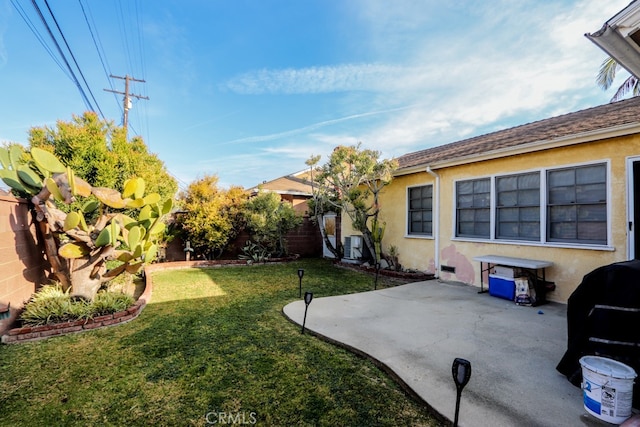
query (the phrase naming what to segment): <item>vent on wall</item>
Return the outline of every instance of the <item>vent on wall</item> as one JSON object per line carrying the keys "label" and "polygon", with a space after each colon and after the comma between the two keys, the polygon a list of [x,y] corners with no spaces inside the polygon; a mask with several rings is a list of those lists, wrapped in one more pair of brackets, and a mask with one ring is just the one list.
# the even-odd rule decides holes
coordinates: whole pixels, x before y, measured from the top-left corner
{"label": "vent on wall", "polygon": [[441,265],[441,271],[449,272],[451,273],[455,273],[455,267],[443,265]]}

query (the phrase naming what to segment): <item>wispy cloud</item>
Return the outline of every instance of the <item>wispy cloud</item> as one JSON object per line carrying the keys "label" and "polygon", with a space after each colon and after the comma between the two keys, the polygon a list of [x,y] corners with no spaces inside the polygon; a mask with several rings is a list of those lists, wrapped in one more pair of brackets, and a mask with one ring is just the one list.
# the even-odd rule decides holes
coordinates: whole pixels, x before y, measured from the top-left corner
{"label": "wispy cloud", "polygon": [[359,91],[386,92],[395,92],[407,86],[403,82],[408,78],[412,80],[418,80],[427,71],[423,68],[384,64],[368,64],[346,64],[301,68],[276,69],[272,70],[266,69],[244,73],[227,81],[222,87],[240,94],[256,95],[265,94],[314,94]]}
{"label": "wispy cloud", "polygon": [[315,123],[307,126],[282,132],[272,134],[255,136],[237,139],[220,143],[216,145],[224,145],[244,143],[252,143],[279,140],[288,137],[311,132],[318,129],[339,123],[372,116],[387,114],[413,108],[413,106],[404,106],[406,107],[401,107],[355,114],[347,116]]}

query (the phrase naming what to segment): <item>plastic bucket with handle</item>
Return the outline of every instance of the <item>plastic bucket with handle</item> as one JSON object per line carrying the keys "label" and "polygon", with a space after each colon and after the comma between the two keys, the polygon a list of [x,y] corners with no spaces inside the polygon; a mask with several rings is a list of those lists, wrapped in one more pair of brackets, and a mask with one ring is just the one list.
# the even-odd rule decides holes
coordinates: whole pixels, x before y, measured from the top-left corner
{"label": "plastic bucket with handle", "polygon": [[583,378],[582,385],[584,404],[585,409],[591,414],[604,421],[615,424],[620,424],[631,416],[633,393],[633,384],[637,374],[632,368],[618,361],[598,356],[585,356],[580,359]]}

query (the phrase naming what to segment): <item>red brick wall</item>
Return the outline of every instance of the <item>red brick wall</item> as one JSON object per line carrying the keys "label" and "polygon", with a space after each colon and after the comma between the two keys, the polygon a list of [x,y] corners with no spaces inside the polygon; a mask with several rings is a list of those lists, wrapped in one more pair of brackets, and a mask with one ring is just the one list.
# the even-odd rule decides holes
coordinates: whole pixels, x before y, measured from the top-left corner
{"label": "red brick wall", "polygon": [[[297,254],[303,257],[318,257],[322,256],[322,239],[318,227],[312,223],[309,217],[304,217],[303,224],[297,229],[289,233],[286,238],[288,242],[288,251],[290,255]],[[166,253],[166,261],[185,261],[184,247],[184,243],[180,238],[176,238],[167,246]],[[222,258],[227,259],[237,259],[239,254],[242,254],[241,249],[250,238],[249,234],[245,231],[242,231],[233,244],[233,248],[224,254]],[[194,258],[192,253],[192,261],[199,258]]]}
{"label": "red brick wall", "polygon": [[9,318],[0,319],[0,334],[7,329],[15,319],[18,311],[37,288],[45,282],[45,272],[48,268],[48,264],[44,258],[44,251],[36,235],[36,225],[33,220],[26,201],[2,194],[0,190],[0,318],[6,308],[10,304]]}

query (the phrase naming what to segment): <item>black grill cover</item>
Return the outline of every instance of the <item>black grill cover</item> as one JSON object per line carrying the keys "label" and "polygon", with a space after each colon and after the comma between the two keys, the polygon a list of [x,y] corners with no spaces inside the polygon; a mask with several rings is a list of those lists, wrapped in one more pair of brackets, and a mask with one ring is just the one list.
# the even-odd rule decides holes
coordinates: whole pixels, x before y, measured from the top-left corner
{"label": "black grill cover", "polygon": [[[581,387],[582,375],[579,359],[586,355],[594,355],[611,358],[626,364],[640,374],[640,260],[633,260],[609,265],[601,267],[584,276],[582,282],[569,298],[567,308],[568,348],[556,369],[566,377],[575,386]],[[640,387],[637,383],[634,387],[634,407],[639,407],[640,399]]]}

